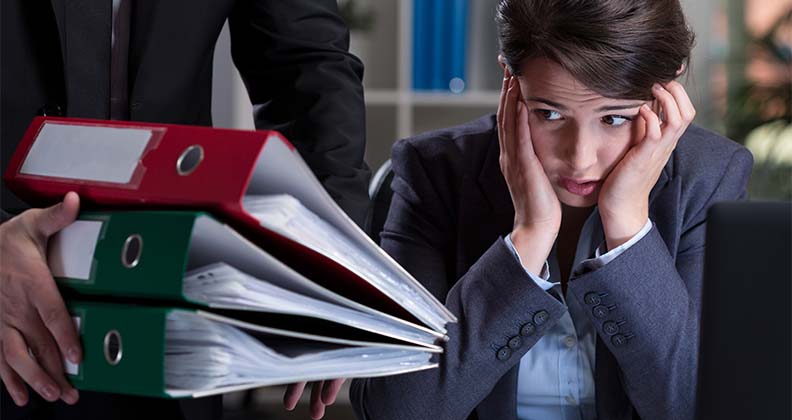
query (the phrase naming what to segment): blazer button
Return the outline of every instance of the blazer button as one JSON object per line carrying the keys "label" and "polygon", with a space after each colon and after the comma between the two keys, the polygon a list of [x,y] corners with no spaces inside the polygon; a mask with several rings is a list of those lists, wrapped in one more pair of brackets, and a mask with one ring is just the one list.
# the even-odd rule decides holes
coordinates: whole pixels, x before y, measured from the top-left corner
{"label": "blazer button", "polygon": [[601,296],[596,292],[589,292],[591,293],[587,293],[584,297],[584,302],[589,305],[597,305],[601,304]]}
{"label": "blazer button", "polygon": [[627,345],[628,341],[632,336],[633,335],[627,334],[617,334],[611,337],[611,341],[614,346],[619,348],[623,347]]}
{"label": "blazer button", "polygon": [[545,310],[539,310],[533,317],[533,322],[538,326],[540,326],[546,323],[549,317],[549,313]]}
{"label": "blazer button", "polygon": [[532,335],[535,333],[536,329],[535,325],[531,322],[528,322],[521,327],[520,331],[520,335],[527,337]]}
{"label": "blazer button", "polygon": [[506,346],[504,346],[499,349],[496,354],[496,358],[501,361],[504,361],[510,358],[512,352],[510,348]]}
{"label": "blazer button", "polygon": [[508,343],[508,347],[512,349],[512,350],[516,350],[520,348],[522,344],[522,339],[518,336],[514,336],[509,339]]}
{"label": "blazer button", "polygon": [[613,335],[619,332],[619,327],[617,323],[613,321],[606,321],[603,325],[603,330],[605,333],[609,335]]}
{"label": "blazer button", "polygon": [[616,308],[616,306],[614,305],[610,305],[606,307],[605,305],[598,305],[592,308],[592,312],[594,316],[595,317],[599,319],[604,319],[608,316],[610,311]]}

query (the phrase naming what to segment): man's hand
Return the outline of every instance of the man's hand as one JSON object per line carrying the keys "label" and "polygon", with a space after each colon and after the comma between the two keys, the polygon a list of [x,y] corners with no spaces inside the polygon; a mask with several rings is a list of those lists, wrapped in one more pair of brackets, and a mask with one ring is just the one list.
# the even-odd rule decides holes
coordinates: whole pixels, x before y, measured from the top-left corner
{"label": "man's hand", "polygon": [[[346,379],[336,379],[332,380],[312,382],[312,386],[310,410],[312,419],[317,420],[323,418],[325,411],[325,407],[333,404],[345,380]],[[286,409],[290,411],[295,408],[307,384],[306,382],[301,382],[289,385],[284,395],[284,405]]]}
{"label": "man's hand", "polygon": [[0,225],[0,377],[17,405],[24,406],[28,400],[27,383],[46,400],[52,402],[60,399],[69,404],[75,404],[79,397],[78,391],[70,385],[63,372],[63,358],[64,354],[72,363],[80,363],[82,356],[82,350],[74,325],[53,279],[46,260],[47,242],[51,236],[70,224],[76,219],[79,209],[79,198],[76,193],[70,192],[64,198],[63,202],[45,209],[30,209]]}

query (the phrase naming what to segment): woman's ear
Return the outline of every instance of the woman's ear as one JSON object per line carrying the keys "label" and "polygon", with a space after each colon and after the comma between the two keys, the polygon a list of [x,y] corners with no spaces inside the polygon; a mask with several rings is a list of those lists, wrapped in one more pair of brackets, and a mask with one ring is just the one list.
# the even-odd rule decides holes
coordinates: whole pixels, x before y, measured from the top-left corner
{"label": "woman's ear", "polygon": [[686,69],[686,67],[685,63],[682,63],[679,68],[676,72],[676,77],[677,77],[684,73]]}

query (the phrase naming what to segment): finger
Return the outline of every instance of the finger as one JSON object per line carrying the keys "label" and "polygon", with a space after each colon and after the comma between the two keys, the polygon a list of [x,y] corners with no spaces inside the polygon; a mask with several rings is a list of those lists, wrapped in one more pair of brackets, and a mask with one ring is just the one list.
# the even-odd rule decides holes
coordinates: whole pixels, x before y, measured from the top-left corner
{"label": "finger", "polygon": [[322,381],[318,381],[313,383],[312,387],[310,403],[311,418],[314,420],[319,420],[324,416],[325,410],[325,406],[321,399],[321,395],[324,382]]}
{"label": "finger", "polygon": [[76,403],[79,397],[77,390],[73,388],[67,380],[63,371],[63,359],[55,341],[48,330],[41,323],[37,320],[29,326],[27,331],[28,337],[27,342],[35,359],[48,375],[51,378],[56,381],[61,392],[61,399],[68,404],[72,405]]}
{"label": "finger", "polygon": [[36,362],[29,353],[23,337],[16,328],[6,327],[3,333],[3,357],[11,368],[27,383],[47,401],[53,402],[60,398],[60,390],[57,385]]}
{"label": "finger", "polygon": [[65,196],[62,202],[47,208],[29,210],[31,213],[31,232],[37,239],[45,239],[72,223],[76,218],[79,212],[79,196],[74,192],[69,192]]}
{"label": "finger", "polygon": [[644,143],[653,144],[659,141],[661,137],[660,118],[645,104],[639,108],[639,113],[645,121],[646,126],[643,144]]}
{"label": "finger", "polygon": [[332,405],[336,400],[337,396],[343,385],[346,379],[335,379],[330,381],[326,381],[323,387],[321,398],[322,402],[326,405]]}
{"label": "finger", "polygon": [[513,137],[515,134],[516,108],[517,103],[516,99],[518,88],[518,84],[516,79],[513,75],[510,79],[504,106],[503,129],[503,142],[504,148],[502,152],[506,153],[508,155],[512,155],[512,149],[514,141]]}
{"label": "finger", "polygon": [[305,382],[297,382],[299,383],[290,384],[284,394],[284,398],[283,402],[286,410],[291,411],[295,408],[299,400],[303,393],[307,383]]}
{"label": "finger", "polygon": [[696,111],[689,96],[683,86],[679,83],[675,81],[672,81],[665,85],[666,90],[672,94],[679,108],[683,121],[684,122],[688,123],[692,122],[695,117]]}
{"label": "finger", "polygon": [[14,401],[17,406],[23,406],[27,404],[28,398],[27,388],[24,382],[8,365],[2,357],[0,357],[0,377],[5,385],[6,389]]}
{"label": "finger", "polygon": [[504,69],[504,77],[502,83],[502,87],[499,99],[499,102],[497,114],[497,120],[499,135],[499,141],[502,151],[503,149],[502,139],[503,135],[503,119],[505,102],[507,94],[510,79],[511,78],[507,77],[508,71]]}
{"label": "finger", "polygon": [[45,274],[50,277],[42,286],[36,289],[34,296],[29,296],[32,302],[45,326],[54,338],[62,355],[65,355],[68,360],[76,364],[80,363],[82,356],[82,351],[77,332],[74,323],[56,286],[49,273]]}
{"label": "finger", "polygon": [[[639,112],[636,116],[634,120],[632,136],[633,136],[631,147],[635,147],[643,141],[645,137],[647,129],[647,124],[646,119],[642,116],[641,112],[641,108],[639,108]],[[642,107],[647,105],[644,104]]]}
{"label": "finger", "polygon": [[676,101],[671,93],[659,84],[655,84],[653,87],[653,93],[660,103],[662,107],[665,119],[664,128],[668,128],[668,135],[675,135],[682,126],[682,119]]}
{"label": "finger", "polygon": [[522,102],[518,102],[517,109],[516,137],[523,157],[528,159],[533,160],[535,156],[531,137],[527,107]]}

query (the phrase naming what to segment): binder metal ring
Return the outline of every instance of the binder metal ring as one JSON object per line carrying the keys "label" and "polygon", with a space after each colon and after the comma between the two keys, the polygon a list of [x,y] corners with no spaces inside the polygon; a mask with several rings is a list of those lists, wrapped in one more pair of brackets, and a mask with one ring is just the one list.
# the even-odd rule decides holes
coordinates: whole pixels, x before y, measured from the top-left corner
{"label": "binder metal ring", "polygon": [[143,242],[142,235],[136,234],[128,236],[124,243],[121,255],[122,264],[127,268],[133,268],[138,265],[142,254]]}
{"label": "binder metal ring", "polygon": [[123,356],[123,352],[121,336],[117,330],[111,330],[105,335],[104,342],[104,355],[107,362],[114,366],[119,364]]}
{"label": "binder metal ring", "polygon": [[202,146],[198,145],[193,145],[184,150],[177,161],[176,166],[178,174],[182,176],[186,176],[192,173],[197,168],[204,158],[204,150]]}

